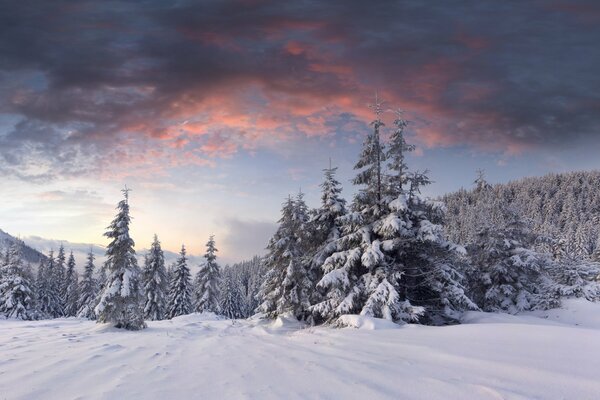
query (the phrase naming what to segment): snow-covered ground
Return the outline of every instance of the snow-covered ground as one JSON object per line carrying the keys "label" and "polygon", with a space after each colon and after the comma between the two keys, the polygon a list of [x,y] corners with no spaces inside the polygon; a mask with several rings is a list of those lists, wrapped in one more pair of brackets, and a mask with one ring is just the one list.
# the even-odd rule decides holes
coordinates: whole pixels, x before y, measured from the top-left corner
{"label": "snow-covered ground", "polygon": [[168,321],[149,323],[149,328],[140,332],[127,332],[101,326],[89,321],[72,319],[32,322],[1,320],[0,327],[0,399],[236,399],[240,398],[259,399],[379,399],[598,399],[600,395],[600,305],[571,299],[563,309],[518,316],[478,313],[467,313],[464,325],[444,327],[409,326],[397,327],[384,321],[348,317],[346,323],[361,327],[340,329],[324,328],[301,329],[293,323],[283,320],[268,323],[256,320],[244,321],[220,320],[211,315],[191,315]]}

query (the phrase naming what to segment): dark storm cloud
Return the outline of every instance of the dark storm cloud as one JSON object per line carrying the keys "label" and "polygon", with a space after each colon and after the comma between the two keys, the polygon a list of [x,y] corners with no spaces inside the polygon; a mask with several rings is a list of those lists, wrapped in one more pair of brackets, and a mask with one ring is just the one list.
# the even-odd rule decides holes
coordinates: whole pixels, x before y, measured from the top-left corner
{"label": "dark storm cloud", "polygon": [[[187,152],[189,161],[200,163],[208,150],[230,152],[267,134],[301,131],[311,135],[331,127],[342,111],[362,116],[360,108],[375,89],[381,90],[392,104],[399,104],[411,113],[420,141],[432,146],[466,144],[490,150],[516,152],[532,147],[556,146],[593,138],[599,133],[600,115],[600,7],[597,2],[533,2],[322,1],[279,2],[245,1],[33,2],[4,2],[0,7],[0,113],[8,117],[0,120],[0,168],[5,173],[40,179],[54,175],[90,173],[101,166],[150,162],[145,155],[158,139],[165,147]],[[203,114],[224,109],[223,119]],[[211,144],[226,137],[230,142],[216,147]],[[170,163],[167,149],[160,153]]]}

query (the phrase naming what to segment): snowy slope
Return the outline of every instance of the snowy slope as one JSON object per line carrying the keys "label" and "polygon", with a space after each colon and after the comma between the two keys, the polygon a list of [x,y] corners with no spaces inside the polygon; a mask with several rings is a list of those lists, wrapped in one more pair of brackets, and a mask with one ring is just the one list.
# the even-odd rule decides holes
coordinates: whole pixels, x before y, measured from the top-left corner
{"label": "snowy slope", "polygon": [[207,314],[179,317],[172,321],[151,322],[148,329],[140,332],[124,332],[75,319],[33,322],[0,320],[0,399],[177,399],[191,398],[214,399],[341,399],[597,399],[600,392],[600,327],[597,323],[600,305],[574,300],[563,310],[555,310],[544,315],[512,316],[469,312],[463,325],[446,327],[406,326],[398,328],[379,321],[351,318],[347,322],[359,327],[342,329],[320,328],[303,329],[284,319],[268,324],[261,320],[238,321],[222,320]]}
{"label": "snowy slope", "polygon": [[[40,262],[41,259],[45,258],[45,256],[37,250],[29,246],[29,242],[25,243],[21,242],[22,245],[21,250],[23,259],[27,262],[36,265]],[[13,244],[20,240],[0,229],[0,252],[3,252]]]}

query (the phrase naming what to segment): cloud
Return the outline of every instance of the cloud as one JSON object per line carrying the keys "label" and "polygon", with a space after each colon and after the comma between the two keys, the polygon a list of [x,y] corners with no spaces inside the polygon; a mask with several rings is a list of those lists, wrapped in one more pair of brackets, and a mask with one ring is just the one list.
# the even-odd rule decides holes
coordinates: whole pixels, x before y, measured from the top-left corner
{"label": "cloud", "polygon": [[[244,1],[167,2],[43,2],[14,4],[0,16],[0,115],[0,174],[40,182],[63,176],[95,176],[105,179],[154,173],[185,165],[214,166],[218,159],[265,148],[275,152],[283,143],[316,136],[353,141],[371,117],[365,104],[377,88],[391,105],[404,107],[413,122],[411,128],[419,144],[430,147],[465,145],[489,151],[517,154],[533,148],[557,146],[595,138],[600,126],[600,77],[594,68],[600,61],[600,25],[592,23],[600,13],[600,7],[593,1],[558,2],[432,3],[385,1],[373,5],[358,1],[304,2]],[[352,138],[345,134],[351,125]]]}
{"label": "cloud", "polygon": [[267,245],[270,238],[276,231],[276,226],[275,222],[230,218],[223,222],[227,232],[218,243],[221,250],[229,256],[221,261],[223,263],[229,263],[238,262],[252,257],[256,255],[262,255]]}

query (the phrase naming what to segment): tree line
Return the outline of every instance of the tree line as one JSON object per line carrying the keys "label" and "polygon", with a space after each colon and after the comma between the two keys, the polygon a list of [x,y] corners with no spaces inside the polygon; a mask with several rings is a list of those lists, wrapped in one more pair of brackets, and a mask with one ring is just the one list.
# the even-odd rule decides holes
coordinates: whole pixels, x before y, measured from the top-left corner
{"label": "tree line", "polygon": [[35,285],[25,283],[32,278],[30,270],[19,265],[17,248],[13,248],[7,253],[2,268],[0,311],[9,316],[30,317],[25,310],[33,309],[42,316],[81,316],[128,329],[142,329],[146,320],[158,320],[194,312],[212,311],[233,318],[247,317],[257,312],[271,318],[285,314],[313,324],[336,323],[342,314],[358,314],[395,321],[437,325],[459,322],[462,313],[469,310],[512,313],[559,306],[562,298],[575,296],[594,301],[600,298],[600,266],[595,259],[568,251],[551,252],[552,243],[537,231],[513,202],[504,202],[481,175],[471,196],[456,196],[446,203],[421,197],[421,188],[431,183],[427,171],[410,170],[405,156],[416,148],[404,138],[409,123],[398,110],[389,140],[382,140],[384,108],[377,100],[373,107],[375,115],[355,167],[357,173],[352,182],[358,189],[350,204],[343,198],[341,184],[336,178],[337,167],[326,168],[321,186],[321,204],[313,209],[308,207],[301,192],[284,200],[276,232],[267,245],[267,254],[250,262],[222,268],[217,264],[214,237],[209,238],[204,262],[193,281],[184,246],[171,271],[166,270],[159,240],[156,236],[141,270],[138,266],[133,241],[129,235],[130,214],[127,188],[117,208],[117,215],[105,234],[111,241],[106,251],[107,259],[98,277],[94,278],[94,257],[89,254],[82,281],[78,283],[72,255],[66,260],[63,248],[55,259],[52,253],[39,269]]}

